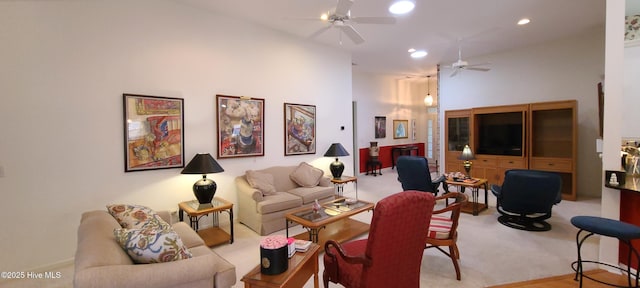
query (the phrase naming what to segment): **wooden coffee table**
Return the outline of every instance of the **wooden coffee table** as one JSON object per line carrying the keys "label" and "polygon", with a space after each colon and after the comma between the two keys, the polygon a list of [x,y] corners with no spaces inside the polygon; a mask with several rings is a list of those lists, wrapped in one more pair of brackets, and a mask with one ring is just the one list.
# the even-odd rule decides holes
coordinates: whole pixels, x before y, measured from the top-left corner
{"label": "wooden coffee table", "polygon": [[318,262],[319,246],[316,244],[311,244],[310,248],[305,252],[296,252],[288,261],[288,269],[283,273],[275,275],[267,275],[261,273],[261,266],[258,265],[244,276],[240,279],[245,283],[245,288],[252,287],[256,288],[259,287],[289,287],[294,288],[303,287],[312,274],[314,278],[314,287],[318,288],[319,284],[318,273],[319,269]]}
{"label": "wooden coffee table", "polygon": [[335,200],[321,204],[322,208],[318,212],[314,212],[311,207],[302,208],[286,214],[286,233],[289,238],[289,233],[288,229],[290,223],[297,223],[303,226],[308,232],[293,236],[294,238],[299,239],[309,240],[320,245],[323,250],[325,241],[330,239],[341,242],[352,239],[369,231],[369,224],[352,219],[350,217],[357,214],[374,209],[374,204],[364,201],[358,199],[356,203],[348,204],[344,201],[348,198],[339,198]]}

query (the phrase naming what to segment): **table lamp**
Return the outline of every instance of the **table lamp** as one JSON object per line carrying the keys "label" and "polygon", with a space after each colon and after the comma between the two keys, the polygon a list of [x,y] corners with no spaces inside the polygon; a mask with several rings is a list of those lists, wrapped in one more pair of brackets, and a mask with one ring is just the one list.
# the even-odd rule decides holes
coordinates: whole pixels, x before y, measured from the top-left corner
{"label": "table lamp", "polygon": [[465,145],[463,149],[462,153],[458,159],[463,160],[464,160],[463,165],[468,177],[471,177],[470,174],[472,163],[470,160],[474,160],[475,158],[469,145]]}
{"label": "table lamp", "polygon": [[343,156],[349,156],[349,154],[343,146],[339,143],[333,143],[329,148],[324,155],[326,157],[336,157],[334,162],[331,163],[330,168],[331,173],[334,179],[340,179],[342,174],[344,170],[344,165],[338,159],[338,157]]}
{"label": "table lamp", "polygon": [[205,154],[196,154],[193,158],[182,171],[181,174],[202,174],[202,178],[194,183],[193,187],[193,191],[200,205],[199,204],[198,210],[204,208],[208,208],[213,206],[211,202],[215,194],[218,185],[211,179],[206,178],[206,173],[217,173],[225,171],[208,152]]}

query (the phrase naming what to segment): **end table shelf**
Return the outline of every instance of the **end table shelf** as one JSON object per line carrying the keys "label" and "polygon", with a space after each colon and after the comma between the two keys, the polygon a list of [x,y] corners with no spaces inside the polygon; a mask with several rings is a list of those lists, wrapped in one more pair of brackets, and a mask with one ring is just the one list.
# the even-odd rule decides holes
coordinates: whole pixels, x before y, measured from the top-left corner
{"label": "end table shelf", "polygon": [[[179,203],[179,208],[178,215],[180,221],[184,221],[184,212],[188,215],[191,227],[198,233],[208,247],[219,245],[227,242],[231,245],[234,241],[233,216],[233,203],[227,201],[219,197],[215,197],[212,202],[212,206],[203,208],[199,206],[198,200],[187,201]],[[225,212],[229,215],[230,231],[229,233],[219,227],[219,221],[218,214],[221,212]],[[210,214],[212,214],[213,220],[213,227],[204,229],[199,229],[199,219]]]}

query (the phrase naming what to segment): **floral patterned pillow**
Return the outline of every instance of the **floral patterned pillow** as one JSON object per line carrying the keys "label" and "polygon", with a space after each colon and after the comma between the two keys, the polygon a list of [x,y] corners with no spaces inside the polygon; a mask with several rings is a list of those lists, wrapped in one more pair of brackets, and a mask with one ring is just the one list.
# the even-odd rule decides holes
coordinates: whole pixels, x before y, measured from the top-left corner
{"label": "floral patterned pillow", "polygon": [[147,207],[139,205],[119,204],[115,204],[111,205],[107,205],[107,210],[118,222],[123,228],[133,229],[142,228],[149,226],[154,227],[159,227],[163,229],[169,229],[170,225],[160,218],[155,211]]}
{"label": "floral patterned pillow", "polygon": [[156,230],[148,228],[136,229],[116,228],[114,234],[116,240],[132,259],[135,263],[142,264],[168,262],[191,258],[193,257],[191,253],[183,243],[181,239],[177,233],[171,229],[167,230]]}

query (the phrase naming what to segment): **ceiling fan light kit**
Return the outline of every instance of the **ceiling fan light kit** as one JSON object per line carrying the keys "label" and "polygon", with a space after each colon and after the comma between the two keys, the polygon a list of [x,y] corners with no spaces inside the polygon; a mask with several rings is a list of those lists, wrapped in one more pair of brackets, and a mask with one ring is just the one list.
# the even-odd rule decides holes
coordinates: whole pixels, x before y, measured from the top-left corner
{"label": "ceiling fan light kit", "polygon": [[311,35],[310,38],[313,38],[333,27],[338,28],[340,32],[340,44],[342,44],[341,38],[342,32],[356,44],[360,44],[364,42],[364,38],[360,34],[352,25],[353,23],[364,24],[395,24],[397,20],[393,17],[352,17],[350,9],[354,2],[354,0],[338,0],[336,8],[332,11],[322,15],[319,20],[329,23],[329,25],[322,28]]}

